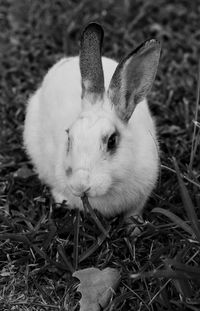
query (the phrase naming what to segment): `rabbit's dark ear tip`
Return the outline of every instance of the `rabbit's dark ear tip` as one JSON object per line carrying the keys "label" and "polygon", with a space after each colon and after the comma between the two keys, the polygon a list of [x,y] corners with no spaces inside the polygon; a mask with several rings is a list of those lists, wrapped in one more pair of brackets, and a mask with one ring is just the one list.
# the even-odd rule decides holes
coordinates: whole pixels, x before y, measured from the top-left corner
{"label": "rabbit's dark ear tip", "polygon": [[83,30],[82,35],[83,35],[87,32],[94,32],[101,36],[103,36],[104,32],[103,28],[102,27],[99,23],[95,22],[91,22],[87,24]]}
{"label": "rabbit's dark ear tip", "polygon": [[150,49],[153,49],[160,53],[161,49],[161,42],[159,40],[155,39],[148,39],[150,40],[146,40],[141,46],[141,49],[140,50],[142,51]]}
{"label": "rabbit's dark ear tip", "polygon": [[139,53],[140,54],[151,49],[155,50],[160,53],[161,49],[161,44],[159,40],[155,39],[149,39],[145,41],[141,44],[134,50],[129,54],[131,55]]}
{"label": "rabbit's dark ear tip", "polygon": [[161,42],[159,40],[155,39],[150,39],[146,41],[145,41],[144,45],[145,47],[156,46],[161,47]]}

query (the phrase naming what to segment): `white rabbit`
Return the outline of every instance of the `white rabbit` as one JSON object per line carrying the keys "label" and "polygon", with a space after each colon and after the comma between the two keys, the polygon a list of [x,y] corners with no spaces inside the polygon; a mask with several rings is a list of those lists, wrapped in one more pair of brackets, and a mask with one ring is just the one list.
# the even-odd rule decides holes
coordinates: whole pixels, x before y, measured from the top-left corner
{"label": "white rabbit", "polygon": [[106,216],[111,216],[123,212],[127,217],[131,215],[141,215],[143,207],[157,181],[159,163],[158,146],[154,121],[152,118],[145,98],[153,83],[157,69],[160,53],[160,43],[155,40],[149,40],[145,42],[132,52],[118,64],[113,60],[101,56],[101,48],[103,37],[103,31],[100,25],[95,23],[90,23],[84,30],[81,37],[80,56],[64,58],[52,67],[46,75],[40,87],[30,99],[27,108],[24,131],[24,144],[41,180],[51,187],[53,196],[57,203],[66,200],[69,207],[83,209],[81,198],[84,193],[88,196],[91,206]]}

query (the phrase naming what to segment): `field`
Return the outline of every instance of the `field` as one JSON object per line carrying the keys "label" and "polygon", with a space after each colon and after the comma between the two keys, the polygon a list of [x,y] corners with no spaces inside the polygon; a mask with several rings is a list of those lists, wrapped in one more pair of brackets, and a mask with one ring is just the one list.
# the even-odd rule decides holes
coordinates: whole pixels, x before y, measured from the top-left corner
{"label": "field", "polygon": [[[93,266],[99,268],[112,267],[121,272],[121,283],[104,311],[130,310],[151,311],[200,310],[200,146],[200,105],[199,100],[200,78],[200,2],[183,0],[123,0],[110,1],[74,0],[0,0],[0,198],[0,310],[27,310],[31,311],[46,310],[78,310],[80,295],[76,290],[78,281],[72,277],[72,271]],[[104,236],[94,222],[90,215],[78,215],[77,211],[70,212],[62,205],[55,205],[48,188],[40,183],[23,148],[22,136],[26,102],[31,93],[37,88],[47,70],[64,55],[78,55],[80,32],[89,21],[97,21],[101,23],[105,32],[103,54],[118,60],[135,48],[141,42],[154,36],[162,41],[162,53],[159,67],[155,82],[149,98],[150,108],[156,119],[160,146],[160,175],[158,183],[145,208],[145,223],[141,227],[142,232],[138,238],[134,239],[127,234],[121,216],[109,221],[98,215],[105,228],[111,225],[109,238]]]}

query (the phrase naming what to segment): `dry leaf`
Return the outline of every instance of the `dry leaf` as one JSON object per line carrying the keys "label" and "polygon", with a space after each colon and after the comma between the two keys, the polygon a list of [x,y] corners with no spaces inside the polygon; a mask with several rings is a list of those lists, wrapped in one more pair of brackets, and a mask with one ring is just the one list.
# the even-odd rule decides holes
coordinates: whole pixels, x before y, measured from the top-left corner
{"label": "dry leaf", "polygon": [[120,273],[115,269],[111,268],[107,268],[103,270],[100,270],[96,268],[88,268],[83,270],[79,270],[73,273],[73,276],[79,279],[80,283],[78,287],[78,291],[83,295],[80,301],[80,311],[99,311],[101,306],[103,309],[108,303],[112,296],[113,292],[117,287],[120,280]]}

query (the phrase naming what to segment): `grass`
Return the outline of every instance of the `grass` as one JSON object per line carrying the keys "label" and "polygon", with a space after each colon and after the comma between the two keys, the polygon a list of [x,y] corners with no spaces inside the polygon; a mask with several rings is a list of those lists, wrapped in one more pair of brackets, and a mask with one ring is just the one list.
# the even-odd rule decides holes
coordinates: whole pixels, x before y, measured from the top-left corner
{"label": "grass", "polygon": [[[200,174],[199,145],[200,133],[198,64],[200,52],[200,42],[199,21],[200,7],[198,1],[177,0],[161,1],[128,0],[124,1],[61,0],[49,1],[1,0],[0,11],[0,188],[0,310],[78,310],[80,295],[76,290],[77,280],[71,277],[74,270],[92,266],[102,269],[108,266],[116,268],[121,272],[122,278],[118,289],[106,310],[147,310],[151,311],[178,310],[200,310],[200,209]],[[104,230],[110,234],[107,238],[91,216],[66,210],[64,205],[55,206],[48,189],[42,185],[33,171],[22,147],[22,134],[26,100],[37,87],[48,68],[65,53],[72,55],[77,54],[80,31],[87,21],[100,21],[105,28],[104,55],[119,59],[148,37],[156,37],[162,40],[162,55],[158,74],[152,91],[149,98],[151,109],[156,118],[161,151],[161,161],[160,180],[145,209],[145,223],[142,227],[142,234],[135,240],[128,236],[121,218],[117,217],[109,221],[98,215]]]}

